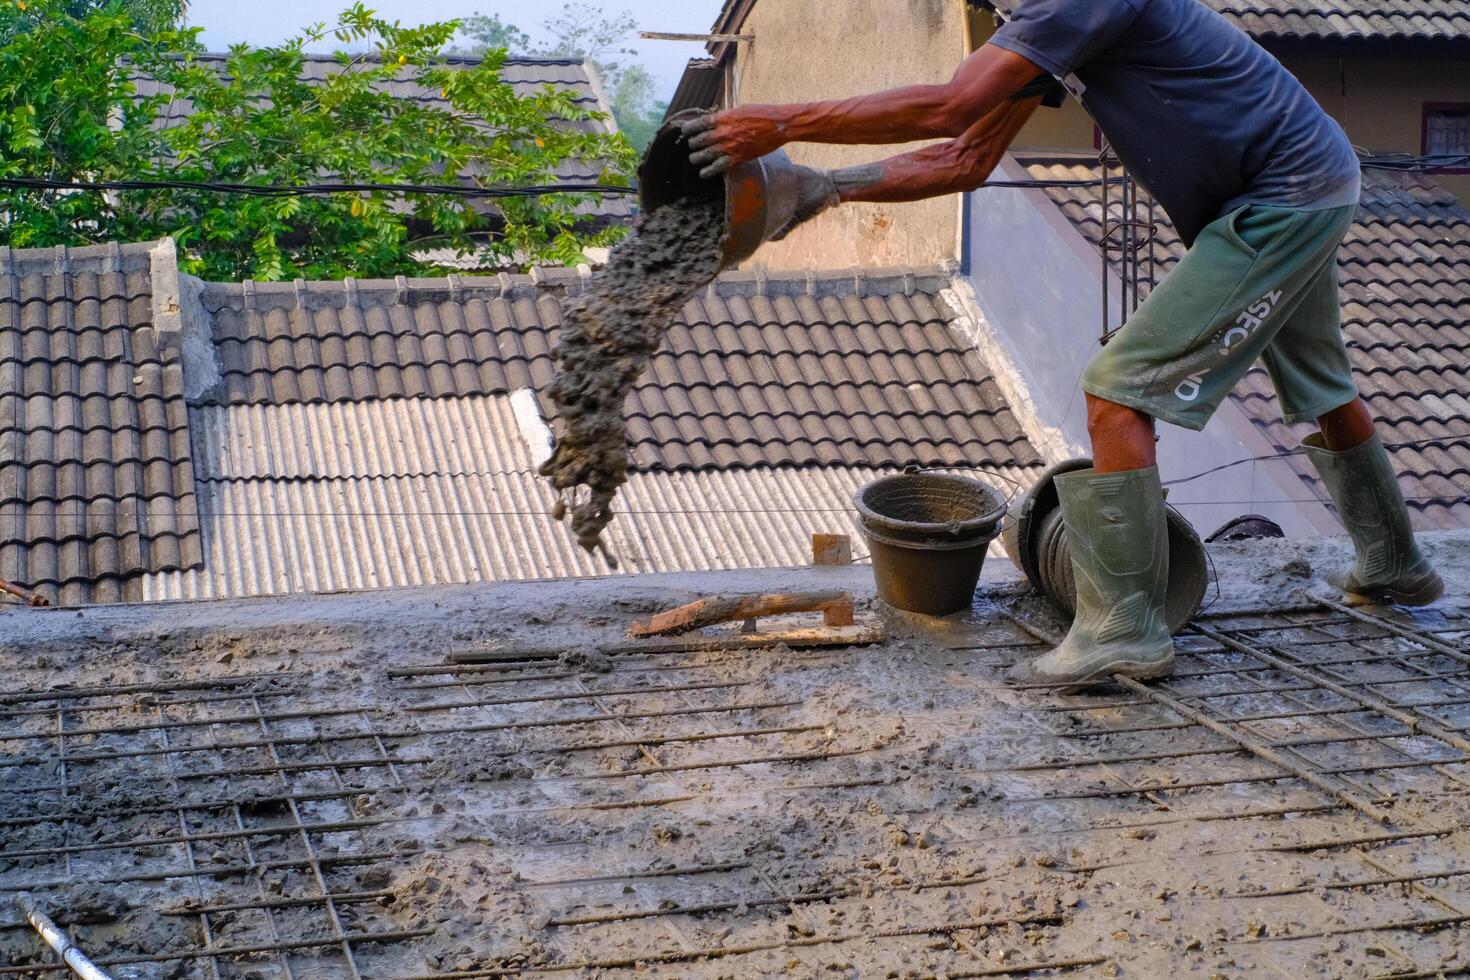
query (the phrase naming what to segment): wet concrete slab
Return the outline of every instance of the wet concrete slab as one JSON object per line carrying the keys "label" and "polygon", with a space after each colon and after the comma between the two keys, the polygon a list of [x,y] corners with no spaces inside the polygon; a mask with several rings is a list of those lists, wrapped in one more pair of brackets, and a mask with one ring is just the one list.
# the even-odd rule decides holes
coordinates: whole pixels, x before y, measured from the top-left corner
{"label": "wet concrete slab", "polygon": [[[630,578],[240,602],[0,614],[0,898],[27,889],[116,977],[842,976],[1431,977],[1470,970],[1470,836],[1464,828],[1470,791],[1470,611],[1459,596],[1416,614],[1335,606],[1320,577],[1270,582],[1285,553],[1278,545],[1221,550],[1216,569],[1230,588],[1181,638],[1178,674],[1141,690],[1116,684],[1077,696],[1004,687],[1001,672],[1062,627],[1002,562],[989,562],[974,608],[945,622],[888,614],[872,605],[870,571],[857,567]],[[867,647],[601,654],[635,617],[711,592],[851,588],[862,611],[885,615],[890,639]],[[0,976],[64,975],[55,958],[15,915],[0,909]],[[1432,547],[1454,583],[1470,582],[1469,538],[1448,536]],[[1342,556],[1331,541],[1300,550],[1323,572]],[[466,651],[495,651],[490,663],[451,663]]]}

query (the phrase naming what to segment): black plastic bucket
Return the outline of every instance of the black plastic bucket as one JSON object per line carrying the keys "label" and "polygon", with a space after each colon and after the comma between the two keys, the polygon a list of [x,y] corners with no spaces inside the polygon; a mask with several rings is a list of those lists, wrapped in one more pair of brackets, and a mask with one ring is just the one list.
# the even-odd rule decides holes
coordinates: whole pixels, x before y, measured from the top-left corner
{"label": "black plastic bucket", "polygon": [[896,609],[936,616],[952,615],[970,607],[989,543],[998,535],[1008,502],[997,490],[977,480],[945,474],[907,473],[881,479],[860,489],[855,496],[860,527],[868,543],[879,598]]}
{"label": "black plastic bucket", "polygon": [[724,201],[727,233],[721,244],[722,267],[731,267],[753,254],[761,244],[790,222],[798,203],[797,169],[783,149],[733,167],[718,181],[699,177],[699,168],[689,162],[690,150],[678,124],[701,110],[686,110],[666,120],[647,148],[638,170],[640,210],[645,214],[683,198],[694,197]]}

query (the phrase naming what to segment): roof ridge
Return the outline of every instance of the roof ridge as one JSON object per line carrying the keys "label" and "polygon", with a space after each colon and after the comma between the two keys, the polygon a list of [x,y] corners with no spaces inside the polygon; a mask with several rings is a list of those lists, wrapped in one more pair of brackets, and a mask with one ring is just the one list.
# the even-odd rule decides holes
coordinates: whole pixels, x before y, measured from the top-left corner
{"label": "roof ridge", "polygon": [[[301,306],[317,302],[328,306],[339,296],[353,305],[367,297],[393,296],[395,305],[416,302],[455,302],[477,298],[516,298],[560,290],[580,292],[592,275],[587,267],[535,266],[526,274],[469,275],[457,273],[436,277],[397,277],[390,279],[297,280],[270,282],[205,282],[204,291],[205,305],[217,308],[237,296],[250,299],[253,304]],[[857,296],[912,295],[917,292],[934,293],[949,287],[955,273],[945,265],[906,267],[782,270],[772,273],[760,268],[724,272],[701,293],[722,298],[766,295]]]}
{"label": "roof ridge", "polygon": [[[149,271],[149,254],[160,242],[151,241],[123,243],[112,241],[96,245],[80,246],[59,245],[27,248],[0,247],[0,274],[18,275],[31,273],[52,274],[89,272],[98,273],[112,272]],[[141,258],[141,262],[128,261]]]}
{"label": "roof ridge", "polygon": [[[509,55],[502,60],[502,64],[567,65],[586,65],[586,58],[573,56],[542,56],[517,54]],[[436,59],[436,63],[464,64],[481,64],[485,59],[481,56],[446,54]],[[303,61],[315,63],[339,62],[338,52],[302,52]],[[225,61],[232,55],[229,51],[207,51],[192,54],[192,60]],[[382,60],[379,55],[372,53],[349,53],[349,60]],[[175,55],[178,59],[184,55]]]}

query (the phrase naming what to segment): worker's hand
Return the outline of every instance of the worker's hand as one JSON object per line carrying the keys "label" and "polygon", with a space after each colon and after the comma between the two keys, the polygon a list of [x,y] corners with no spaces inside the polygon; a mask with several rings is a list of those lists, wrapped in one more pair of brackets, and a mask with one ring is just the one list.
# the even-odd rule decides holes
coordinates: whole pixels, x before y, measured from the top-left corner
{"label": "worker's hand", "polygon": [[707,179],[717,177],[736,165],[765,155],[781,147],[787,142],[782,133],[785,127],[755,107],[747,108],[742,107],[711,113],[703,113],[681,122],[681,129],[691,148],[690,162],[701,168],[700,176]]}
{"label": "worker's hand", "polygon": [[768,239],[777,242],[784,238],[797,226],[841,202],[832,171],[796,166],[798,197],[791,218]]}

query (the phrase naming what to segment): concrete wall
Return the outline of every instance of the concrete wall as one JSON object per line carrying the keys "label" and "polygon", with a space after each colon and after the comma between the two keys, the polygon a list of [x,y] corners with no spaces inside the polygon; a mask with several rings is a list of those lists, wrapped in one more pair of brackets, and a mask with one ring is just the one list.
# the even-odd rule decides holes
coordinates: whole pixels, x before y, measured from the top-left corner
{"label": "concrete wall", "polygon": [[[847,97],[907,84],[947,82],[965,54],[961,0],[890,0],[884,3],[829,3],[816,0],[760,0],[740,30],[754,35],[755,41],[739,45],[727,87],[731,104],[803,101]],[[956,258],[960,202],[956,195],[919,202],[900,204],[847,205],[819,217],[780,242],[763,246],[751,261],[774,269],[928,265]],[[819,167],[849,166],[901,152],[907,147],[855,147],[796,144],[786,148],[796,162]]]}
{"label": "concrete wall", "polygon": [[[739,45],[727,78],[730,104],[803,101],[844,97],[906,84],[944,82],[969,50],[984,43],[995,30],[992,14],[962,8],[961,0],[897,0],[884,4],[831,4],[810,0],[759,0],[741,30],[756,40]],[[1470,62],[1422,60],[1288,58],[1285,62],[1358,145],[1377,152],[1420,152],[1423,103],[1470,101]],[[775,269],[926,265],[955,258],[962,205],[956,196],[904,204],[848,205],[822,216],[781,242],[765,245],[750,262]],[[1093,149],[1093,120],[1070,98],[1061,109],[1041,109],[1015,141],[1019,148]],[[905,147],[854,147],[796,144],[787,148],[797,162],[820,167],[848,166],[902,151]],[[1443,175],[1436,178],[1470,206],[1470,176]]]}

